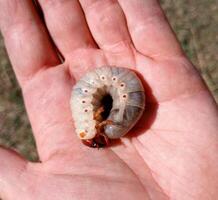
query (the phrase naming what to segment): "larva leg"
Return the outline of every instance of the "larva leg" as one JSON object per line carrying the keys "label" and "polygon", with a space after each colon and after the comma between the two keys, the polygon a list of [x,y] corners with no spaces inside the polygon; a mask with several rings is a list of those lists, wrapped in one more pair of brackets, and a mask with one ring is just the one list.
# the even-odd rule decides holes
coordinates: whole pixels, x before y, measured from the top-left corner
{"label": "larva leg", "polygon": [[99,121],[99,122],[103,120],[102,117],[102,113],[104,112],[104,108],[102,105],[101,107],[97,109],[97,110],[94,114],[94,120]]}
{"label": "larva leg", "polygon": [[96,124],[97,133],[99,134],[103,134],[104,132],[104,128],[106,125],[110,125],[114,123],[110,120],[106,120],[104,121],[103,121],[97,125]]}
{"label": "larva leg", "polygon": [[97,125],[96,126],[97,133],[95,137],[93,139],[89,140],[83,140],[83,143],[88,146],[91,147],[95,148],[99,148],[107,146],[109,146],[110,142],[110,141],[106,134],[105,136],[104,129],[104,127],[107,125],[112,124],[112,121],[110,120],[106,120],[102,122]]}

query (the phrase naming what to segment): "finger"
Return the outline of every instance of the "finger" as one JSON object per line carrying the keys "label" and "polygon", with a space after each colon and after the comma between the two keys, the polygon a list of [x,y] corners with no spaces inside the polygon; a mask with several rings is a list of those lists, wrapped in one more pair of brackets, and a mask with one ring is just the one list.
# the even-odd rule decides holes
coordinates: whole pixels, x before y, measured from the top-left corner
{"label": "finger", "polygon": [[0,1],[0,26],[5,42],[6,47],[11,61],[15,71],[18,79],[22,85],[34,75],[34,74],[48,66],[56,65],[59,61],[55,52],[51,44],[47,33],[41,22],[38,17],[33,5],[31,1],[25,0],[21,1],[15,0],[9,1]]}
{"label": "finger", "polygon": [[82,10],[80,5],[77,0],[52,1],[44,0],[39,0],[45,16],[45,20],[50,33],[52,37],[59,49],[65,57],[76,49],[78,48],[91,47],[96,47],[95,43],[91,35],[86,22],[85,17]]}
{"label": "finger", "polygon": [[[0,193],[0,198],[6,199],[10,199],[10,197],[14,191],[19,189],[21,184],[20,179],[21,175],[25,172],[27,164],[27,161],[26,161],[14,152],[10,151],[0,147]],[[13,189],[12,191],[12,187],[13,185]]]}
{"label": "finger", "polygon": [[81,4],[86,16],[87,22],[94,38],[97,43],[101,49],[108,51],[116,52],[120,52],[126,49],[129,45],[131,41],[130,39],[123,12],[118,3],[117,0],[107,0],[103,1],[95,0],[80,0]]}
{"label": "finger", "polygon": [[125,14],[127,20],[128,28],[132,38],[134,44],[137,50],[143,54],[152,57],[156,57],[160,56],[162,57],[167,56],[167,57],[175,55],[181,55],[182,51],[178,42],[173,32],[170,27],[164,14],[157,0],[136,0],[132,1],[128,0],[118,0]]}

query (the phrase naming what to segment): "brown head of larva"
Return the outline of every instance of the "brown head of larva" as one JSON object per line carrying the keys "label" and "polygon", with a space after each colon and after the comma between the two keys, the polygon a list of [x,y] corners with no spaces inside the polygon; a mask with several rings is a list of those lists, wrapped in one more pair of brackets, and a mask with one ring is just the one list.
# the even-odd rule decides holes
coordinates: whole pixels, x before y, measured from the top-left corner
{"label": "brown head of larva", "polygon": [[[86,140],[82,140],[84,144],[90,147],[95,148],[102,148],[110,145],[110,140],[104,132],[104,128],[105,126],[113,123],[112,121],[108,120],[103,120],[102,112],[103,114],[105,110],[103,106],[99,108],[98,108],[96,112],[94,112],[94,118],[98,123],[97,122],[95,129],[96,127],[96,132],[97,132],[94,138],[92,139]],[[84,132],[80,133],[83,137]]]}
{"label": "brown head of larva", "polygon": [[92,139],[86,140],[82,140],[83,144],[85,144],[87,146],[94,148],[103,148],[107,146],[109,146],[110,142],[108,137],[106,135],[102,134],[103,135],[97,135]]}

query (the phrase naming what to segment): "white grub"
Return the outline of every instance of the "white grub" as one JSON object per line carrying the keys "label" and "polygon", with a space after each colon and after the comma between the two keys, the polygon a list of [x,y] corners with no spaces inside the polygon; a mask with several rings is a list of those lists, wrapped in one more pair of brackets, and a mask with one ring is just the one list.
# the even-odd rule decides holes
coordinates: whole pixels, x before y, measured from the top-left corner
{"label": "white grub", "polygon": [[77,82],[73,88],[72,95],[70,102],[74,121],[75,122],[76,132],[79,138],[83,140],[89,140],[95,138],[97,132],[96,125],[101,122],[97,121],[94,117],[95,112],[102,106],[102,98],[106,95],[110,95],[113,101],[112,104],[112,108],[106,120],[110,120],[113,124],[106,124],[104,127],[104,133],[108,138],[113,139],[119,138],[123,136],[134,126],[141,116],[144,110],[145,104],[145,98],[144,89],[140,80],[134,72],[130,69],[117,67],[105,66],[106,67],[97,68],[93,71],[89,72],[81,79]]}

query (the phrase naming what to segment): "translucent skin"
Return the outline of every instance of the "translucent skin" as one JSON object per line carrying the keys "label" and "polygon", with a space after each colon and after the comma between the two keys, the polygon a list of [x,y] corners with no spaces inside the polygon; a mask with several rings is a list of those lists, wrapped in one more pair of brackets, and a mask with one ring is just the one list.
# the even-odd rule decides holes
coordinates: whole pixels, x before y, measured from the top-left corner
{"label": "translucent skin", "polygon": [[129,106],[125,106],[124,111],[122,115],[121,119],[119,119],[120,114],[120,110],[116,111],[119,112],[113,115],[113,110],[111,113],[108,119],[114,122],[113,124],[105,126],[105,133],[108,137],[112,139],[116,139],[121,137],[128,133],[134,125],[135,125],[142,115],[144,108],[133,106],[127,105]]}
{"label": "translucent skin", "polygon": [[101,101],[104,96],[108,94],[112,96],[113,102],[110,114],[106,120],[109,120],[113,123],[104,127],[105,131],[106,136],[112,139],[119,138],[123,136],[134,126],[141,116],[144,110],[145,104],[145,98],[144,89],[142,84],[140,80],[137,76],[133,71],[125,68],[105,66],[89,72],[74,86],[70,103],[73,116],[77,133],[80,139],[86,140],[94,138],[98,134],[99,134],[96,130],[96,125],[100,122],[94,118],[97,109],[102,106]]}
{"label": "translucent skin", "polygon": [[[43,28],[45,23],[41,23],[30,0],[0,0],[0,27],[4,36],[7,50],[23,92],[26,107],[36,141],[40,162],[34,163],[28,161],[9,149],[0,148],[0,197],[5,200],[66,200],[70,199],[89,200],[114,200],[119,199],[136,200],[206,200],[217,199],[218,193],[218,133],[218,114],[217,107],[210,93],[197,72],[182,51],[164,16],[157,1],[153,0],[124,0],[110,1],[80,0],[81,6],[76,0],[66,1],[51,1],[39,0],[44,13],[47,28]],[[81,77],[95,66],[104,65],[129,66],[141,74],[147,94],[148,109],[136,129],[128,137],[124,137],[111,148],[106,148],[99,151],[85,147],[74,133],[74,128],[69,103],[72,87]],[[62,64],[53,43],[55,43],[65,59]],[[51,44],[50,36],[54,42]]]}

